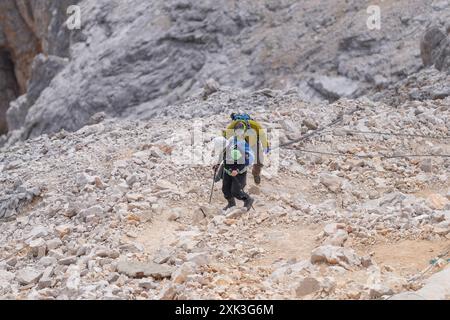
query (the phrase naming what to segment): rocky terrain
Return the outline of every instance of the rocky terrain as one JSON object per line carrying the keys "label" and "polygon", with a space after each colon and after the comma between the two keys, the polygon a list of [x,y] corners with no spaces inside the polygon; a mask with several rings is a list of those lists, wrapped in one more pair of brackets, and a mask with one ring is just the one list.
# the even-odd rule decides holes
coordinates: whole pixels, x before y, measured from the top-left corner
{"label": "rocky terrain", "polygon": [[[334,101],[341,97],[354,98],[364,95],[383,97],[386,90],[395,90],[397,84],[420,71],[425,66],[435,66],[439,69],[448,69],[448,47],[443,44],[450,19],[449,1],[434,1],[408,0],[379,2],[382,17],[380,31],[367,28],[369,1],[353,0],[302,2],[292,0],[274,1],[228,1],[224,3],[207,0],[198,1],[176,0],[165,1],[107,0],[96,1],[4,0],[0,5],[0,55],[1,75],[0,87],[9,89],[0,92],[0,133],[9,132],[2,140],[10,143],[63,129],[73,131],[89,123],[90,116],[98,112],[105,112],[108,116],[135,119],[149,119],[159,110],[180,102],[199,91],[210,77],[220,84],[240,89],[257,90],[266,87],[285,90],[296,87],[304,101]],[[81,9],[82,29],[69,31],[65,23],[67,5],[79,3]],[[420,43],[420,39],[429,26],[436,28]],[[12,100],[7,116],[5,121],[5,111]]]}
{"label": "rocky terrain", "polygon": [[[314,104],[302,102],[297,93],[265,90],[248,93],[223,86],[206,101],[199,95],[169,109],[175,113],[183,109],[193,118],[183,119],[167,114],[148,121],[127,121],[105,120],[72,133],[63,131],[53,135],[44,135],[0,150],[1,207],[0,242],[0,297],[10,299],[183,299],[201,298],[228,299],[232,298],[331,299],[387,299],[399,294],[430,299],[429,291],[440,299],[448,298],[448,286],[438,290],[435,286],[445,286],[444,274],[436,273],[446,265],[450,243],[449,144],[450,116],[449,99],[408,103],[395,107],[363,99]],[[219,185],[215,187],[212,205],[208,203],[212,172],[208,164],[212,140],[218,133],[218,125],[225,126],[229,112],[244,103],[252,109],[256,117],[269,128],[274,144],[270,164],[264,171],[262,186],[256,187],[251,180],[247,189],[257,198],[254,210],[244,214],[240,209],[221,212],[224,202]],[[202,120],[200,128],[203,145],[199,150],[191,146],[193,124]],[[277,149],[277,135],[282,145],[312,131],[317,133],[306,141]],[[430,265],[430,260],[447,251],[447,255]],[[444,157],[420,156],[394,157],[408,155],[448,155]],[[379,136],[354,132],[385,132]],[[326,127],[343,113],[342,121]],[[426,283],[434,272],[437,280]],[[420,271],[433,267],[421,278]],[[203,155],[205,163],[196,164]],[[401,132],[404,136],[388,135]]]}
{"label": "rocky terrain", "polygon": [[[369,30],[366,25],[368,1],[229,1],[225,2],[173,0],[165,1],[55,1],[3,0],[0,4],[0,135],[0,196],[0,299],[450,299],[450,200],[450,27],[450,3],[446,1],[381,1],[381,30]],[[221,183],[215,184],[212,204],[208,203],[211,188],[214,139],[227,124],[230,112],[249,112],[268,129],[273,146],[259,187],[249,178],[247,189],[256,199],[254,209],[247,213],[239,208],[225,212]],[[82,10],[82,29],[69,31],[66,26],[66,7],[78,3]]]}

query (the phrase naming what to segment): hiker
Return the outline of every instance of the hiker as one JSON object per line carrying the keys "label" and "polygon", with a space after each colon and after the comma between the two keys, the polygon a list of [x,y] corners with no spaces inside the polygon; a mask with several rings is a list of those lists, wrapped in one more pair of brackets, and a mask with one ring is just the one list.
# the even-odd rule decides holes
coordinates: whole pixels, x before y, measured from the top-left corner
{"label": "hiker", "polygon": [[[245,127],[244,123],[240,123],[235,126],[234,131],[235,134],[227,141],[227,144],[221,155],[219,160],[224,162],[222,163],[223,168],[222,177],[223,181],[222,190],[225,198],[228,202],[227,206],[223,209],[225,211],[236,206],[235,198],[244,202],[244,206],[247,210],[247,211],[251,209],[254,202],[254,199],[244,191],[246,185],[247,171],[247,167],[254,163],[254,155],[250,146],[245,140]],[[219,167],[219,164],[215,164],[213,168],[216,172]]]}
{"label": "hiker", "polygon": [[268,139],[265,131],[259,123],[254,120],[247,114],[240,114],[232,113],[231,116],[232,122],[228,126],[226,130],[224,130],[223,134],[226,139],[228,139],[233,135],[233,131],[238,123],[244,123],[246,133],[245,135],[245,139],[249,144],[253,152],[256,156],[256,162],[253,166],[252,171],[252,176],[253,174],[255,184],[259,185],[261,182],[261,172],[264,165],[264,154],[268,154],[270,151],[270,147]]}

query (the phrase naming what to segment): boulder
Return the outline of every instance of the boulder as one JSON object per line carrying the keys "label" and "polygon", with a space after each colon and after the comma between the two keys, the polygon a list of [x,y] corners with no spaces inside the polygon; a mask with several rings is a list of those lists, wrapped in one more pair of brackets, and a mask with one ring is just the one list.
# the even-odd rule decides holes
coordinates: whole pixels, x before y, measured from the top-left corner
{"label": "boulder", "polygon": [[15,279],[22,285],[26,285],[33,284],[37,283],[43,274],[43,272],[34,268],[30,267],[26,267],[26,268],[19,270],[16,274]]}
{"label": "boulder", "polygon": [[357,255],[353,249],[345,248],[336,246],[328,245],[324,245],[313,250],[311,254],[311,263],[315,264],[323,262],[332,265],[340,265],[348,270],[352,267],[361,265],[361,258]]}
{"label": "boulder", "polygon": [[395,300],[447,300],[450,295],[450,267],[447,268],[437,273],[436,273],[426,280],[424,286],[416,292],[406,292],[395,295],[389,298]]}
{"label": "boulder", "polygon": [[308,83],[309,85],[330,101],[334,101],[344,97],[348,98],[355,97],[355,95],[358,91],[359,87],[358,83],[348,78],[339,76],[335,77],[327,76],[322,76],[311,79]]}
{"label": "boulder", "polygon": [[315,278],[313,277],[306,277],[302,279],[301,279],[297,285],[295,287],[295,291],[296,297],[300,298],[307,295],[314,293],[320,290],[321,288],[320,282]]}

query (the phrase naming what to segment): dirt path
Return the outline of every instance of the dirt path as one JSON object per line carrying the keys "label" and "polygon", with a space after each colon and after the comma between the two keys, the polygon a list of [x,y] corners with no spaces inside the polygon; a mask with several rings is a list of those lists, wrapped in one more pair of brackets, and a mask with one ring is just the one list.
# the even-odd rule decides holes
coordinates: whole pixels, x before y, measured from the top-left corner
{"label": "dirt path", "polygon": [[[283,215],[278,218],[271,218],[273,208],[279,207],[294,210],[286,205],[286,201],[292,201],[300,197],[310,199],[316,203],[334,198],[327,193],[320,194],[314,188],[314,184],[304,177],[282,175],[265,182],[260,188],[256,188],[250,176],[247,188],[257,198],[256,210],[235,221],[230,222],[230,227],[222,234],[211,234],[205,224],[199,227],[202,233],[203,248],[218,248],[210,249],[213,256],[222,249],[231,248],[229,257],[214,257],[210,262],[217,277],[215,285],[203,290],[212,290],[223,298],[252,298],[256,297],[279,298],[292,297],[291,290],[271,292],[261,288],[261,281],[268,278],[274,270],[274,265],[280,261],[308,261],[311,255],[311,251],[322,244],[319,238],[325,223],[308,224],[301,221],[291,221]],[[429,265],[429,261],[450,245],[450,241],[404,240],[395,242],[381,236],[372,244],[363,244],[352,238],[351,246],[360,256],[371,255],[373,261],[384,271],[390,272],[395,276],[406,278],[419,273]],[[186,215],[175,221],[169,221],[170,210],[165,210],[143,226],[136,240],[145,247],[145,252],[151,256],[156,255],[160,248],[171,246],[177,240],[179,232],[192,226],[193,215],[200,203],[204,203],[205,194],[201,193],[194,200],[183,203]],[[345,286],[349,283],[368,283],[372,280],[365,270],[353,270],[348,272],[335,274],[337,288]],[[213,202],[216,209],[220,209],[225,203],[220,190],[220,182],[215,188]],[[358,298],[357,294],[351,296],[342,295],[338,298]],[[169,204],[167,208],[181,206],[178,202]],[[265,292],[263,296],[257,296],[260,291]],[[266,216],[267,220],[255,222]],[[247,252],[256,252],[248,257]]]}

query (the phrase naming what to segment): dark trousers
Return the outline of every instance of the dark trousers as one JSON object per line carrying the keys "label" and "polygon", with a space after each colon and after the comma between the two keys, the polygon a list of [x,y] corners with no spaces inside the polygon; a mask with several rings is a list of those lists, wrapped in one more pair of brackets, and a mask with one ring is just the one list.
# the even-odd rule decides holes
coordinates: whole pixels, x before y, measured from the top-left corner
{"label": "dark trousers", "polygon": [[222,190],[225,198],[230,199],[235,198],[239,200],[244,200],[248,199],[249,195],[243,191],[246,184],[247,172],[239,174],[235,177],[231,176],[224,172]]}

